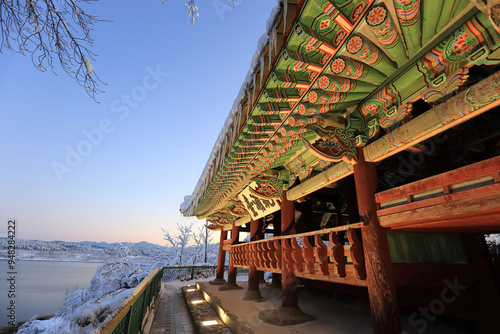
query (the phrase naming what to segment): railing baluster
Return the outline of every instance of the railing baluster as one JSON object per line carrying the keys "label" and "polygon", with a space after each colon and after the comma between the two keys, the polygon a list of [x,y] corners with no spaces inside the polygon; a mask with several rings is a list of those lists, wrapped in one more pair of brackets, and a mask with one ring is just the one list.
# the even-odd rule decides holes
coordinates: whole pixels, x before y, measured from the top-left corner
{"label": "railing baluster", "polygon": [[282,264],[282,268],[285,267],[288,271],[293,272],[294,270],[294,261],[292,257],[292,251],[293,251],[292,247],[290,243],[290,239],[282,239],[282,250],[284,257],[285,261],[286,262]]}
{"label": "railing baluster", "polygon": [[261,244],[260,242],[261,252],[261,267],[267,268],[271,268],[270,267],[269,251],[267,243],[263,242]]}
{"label": "railing baluster", "polygon": [[299,245],[296,238],[292,236],[291,240],[292,252],[292,256],[294,267],[296,271],[301,273],[304,271],[303,260],[302,248]]}
{"label": "railing baluster", "polygon": [[273,241],[274,249],[274,257],[276,261],[276,268],[282,268],[282,246],[280,242],[280,240],[275,240]]}
{"label": "railing baluster", "polygon": [[267,256],[270,268],[275,269],[276,267],[275,250],[274,243],[271,241],[270,241],[265,242],[265,243],[268,250],[267,252]]}
{"label": "railing baluster", "polygon": [[303,245],[302,251],[303,259],[305,260],[306,264],[306,269],[309,274],[315,274],[315,264],[314,249],[312,245],[310,244],[309,237],[305,236],[306,237],[302,237],[302,241]]}
{"label": "railing baluster", "polygon": [[256,257],[255,266],[258,267],[262,267],[263,265],[263,258],[262,243],[258,243],[256,244],[256,248],[255,259]]}
{"label": "railing baluster", "polygon": [[331,232],[329,236],[330,241],[333,246],[330,249],[329,254],[333,261],[335,265],[336,273],[338,277],[346,277],[345,266],[346,261],[344,253],[344,247],[341,242],[336,232]]}
{"label": "railing baluster", "polygon": [[319,264],[319,270],[322,275],[324,275],[328,276],[328,254],[326,245],[323,242],[321,238],[323,234],[319,234],[315,235],[315,242],[316,246],[314,250],[314,252]]}
{"label": "railing baluster", "polygon": [[252,243],[249,245],[250,250],[248,254],[249,258],[249,264],[248,262],[249,267],[254,267],[255,265],[256,260],[255,257],[256,245]]}
{"label": "railing baluster", "polygon": [[349,241],[351,244],[350,249],[350,253],[351,259],[354,265],[354,271],[356,275],[356,278],[364,280],[366,277],[362,246],[361,242],[357,236],[356,231],[352,229],[348,229],[347,234]]}

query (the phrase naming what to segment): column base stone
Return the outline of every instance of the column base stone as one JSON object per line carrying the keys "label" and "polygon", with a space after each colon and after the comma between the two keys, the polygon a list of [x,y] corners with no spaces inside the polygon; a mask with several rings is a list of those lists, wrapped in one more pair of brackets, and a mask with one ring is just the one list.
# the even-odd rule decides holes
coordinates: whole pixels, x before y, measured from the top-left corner
{"label": "column base stone", "polygon": [[226,291],[230,290],[243,289],[242,287],[236,284],[234,284],[226,283],[226,284],[219,287],[218,290],[221,291]]}
{"label": "column base stone", "polygon": [[303,312],[300,308],[290,307],[279,307],[278,309],[261,311],[258,315],[259,319],[266,323],[277,326],[284,326],[300,324],[308,321],[312,321],[317,318]]}
{"label": "column base stone", "polygon": [[244,297],[243,296],[243,300],[256,301],[263,301],[263,298],[261,294],[260,290],[247,290],[247,291]]}
{"label": "column base stone", "polygon": [[226,284],[226,280],[224,279],[216,279],[208,282],[210,283],[208,284],[213,285],[222,285]]}

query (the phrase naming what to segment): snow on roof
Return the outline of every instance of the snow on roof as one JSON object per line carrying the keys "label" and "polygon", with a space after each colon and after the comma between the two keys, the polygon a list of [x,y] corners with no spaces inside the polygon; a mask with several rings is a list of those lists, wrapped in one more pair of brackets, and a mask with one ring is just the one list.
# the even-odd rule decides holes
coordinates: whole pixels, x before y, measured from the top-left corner
{"label": "snow on roof", "polygon": [[266,45],[269,44],[269,56],[271,59],[272,51],[277,49],[277,35],[275,23],[282,9],[286,18],[288,0],[277,0],[278,5],[272,9],[271,13],[266,23],[266,32],[259,39],[256,50],[252,59],[249,70],[236,98],[235,99],[223,127],[213,148],[211,154],[192,195],[184,197],[184,201],[180,206],[180,211],[186,216],[191,216],[195,208],[215,174],[215,169],[225,157],[220,156],[225,152],[226,145],[231,145],[235,137],[232,132],[235,125],[240,119],[242,111],[242,102],[246,95],[250,102],[250,85],[252,82],[255,91],[255,84],[257,68],[260,66],[260,79],[262,84],[264,69],[264,62],[263,55]]}

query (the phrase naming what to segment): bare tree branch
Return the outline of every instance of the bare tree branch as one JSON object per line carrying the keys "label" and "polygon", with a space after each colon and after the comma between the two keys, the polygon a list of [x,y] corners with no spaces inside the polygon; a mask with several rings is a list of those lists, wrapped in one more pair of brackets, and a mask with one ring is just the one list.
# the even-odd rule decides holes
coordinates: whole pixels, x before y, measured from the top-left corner
{"label": "bare tree branch", "polygon": [[[95,60],[95,55],[90,49],[94,41],[91,37],[92,28],[95,23],[105,21],[86,13],[81,5],[94,3],[96,0],[0,0],[0,53],[6,48],[26,56],[30,54],[34,66],[41,71],[46,71],[48,67],[55,75],[54,64],[54,59],[57,59],[60,65],[67,74],[74,78],[86,91],[89,96],[96,100],[96,94],[103,92],[99,87],[103,83],[95,72],[91,61]],[[193,0],[188,0],[185,5],[187,12],[188,24],[194,25],[194,21],[199,17],[198,8]],[[228,0],[228,3],[234,7],[234,0]],[[165,7],[166,0],[162,3]]]}
{"label": "bare tree branch", "polygon": [[65,72],[72,77],[86,90],[87,94],[95,100],[96,94],[103,92],[98,88],[102,82],[93,70],[91,60],[95,60],[95,54],[90,50],[93,40],[90,35],[94,24],[100,21],[97,17],[87,14],[80,4],[85,3],[89,4],[98,0],[0,0],[0,53],[5,48],[9,49],[24,55],[31,54],[33,65],[41,71],[46,71],[48,67],[55,74],[53,62],[56,58]]}

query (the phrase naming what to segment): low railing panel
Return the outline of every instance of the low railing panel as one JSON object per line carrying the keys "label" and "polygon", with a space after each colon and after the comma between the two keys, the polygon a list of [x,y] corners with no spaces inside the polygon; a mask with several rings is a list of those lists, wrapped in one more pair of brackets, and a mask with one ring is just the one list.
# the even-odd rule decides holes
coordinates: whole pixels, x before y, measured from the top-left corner
{"label": "low railing panel", "polygon": [[376,194],[375,197],[378,207],[377,213],[381,226],[389,229],[407,231],[415,231],[427,229],[427,232],[438,231],[456,231],[471,232],[492,233],[498,231],[498,220],[500,216],[500,155],[486,160],[388,190]]}
{"label": "low railing panel", "polygon": [[[285,269],[297,277],[301,277],[334,282],[341,282],[361,286],[366,286],[366,277],[362,243],[355,231],[365,225],[363,222],[324,230],[270,238],[231,246],[231,251],[237,254],[244,253],[249,257],[243,261],[235,261],[235,266],[243,268],[256,267],[256,270],[280,273]],[[349,244],[343,245],[344,234],[348,237]]]}

